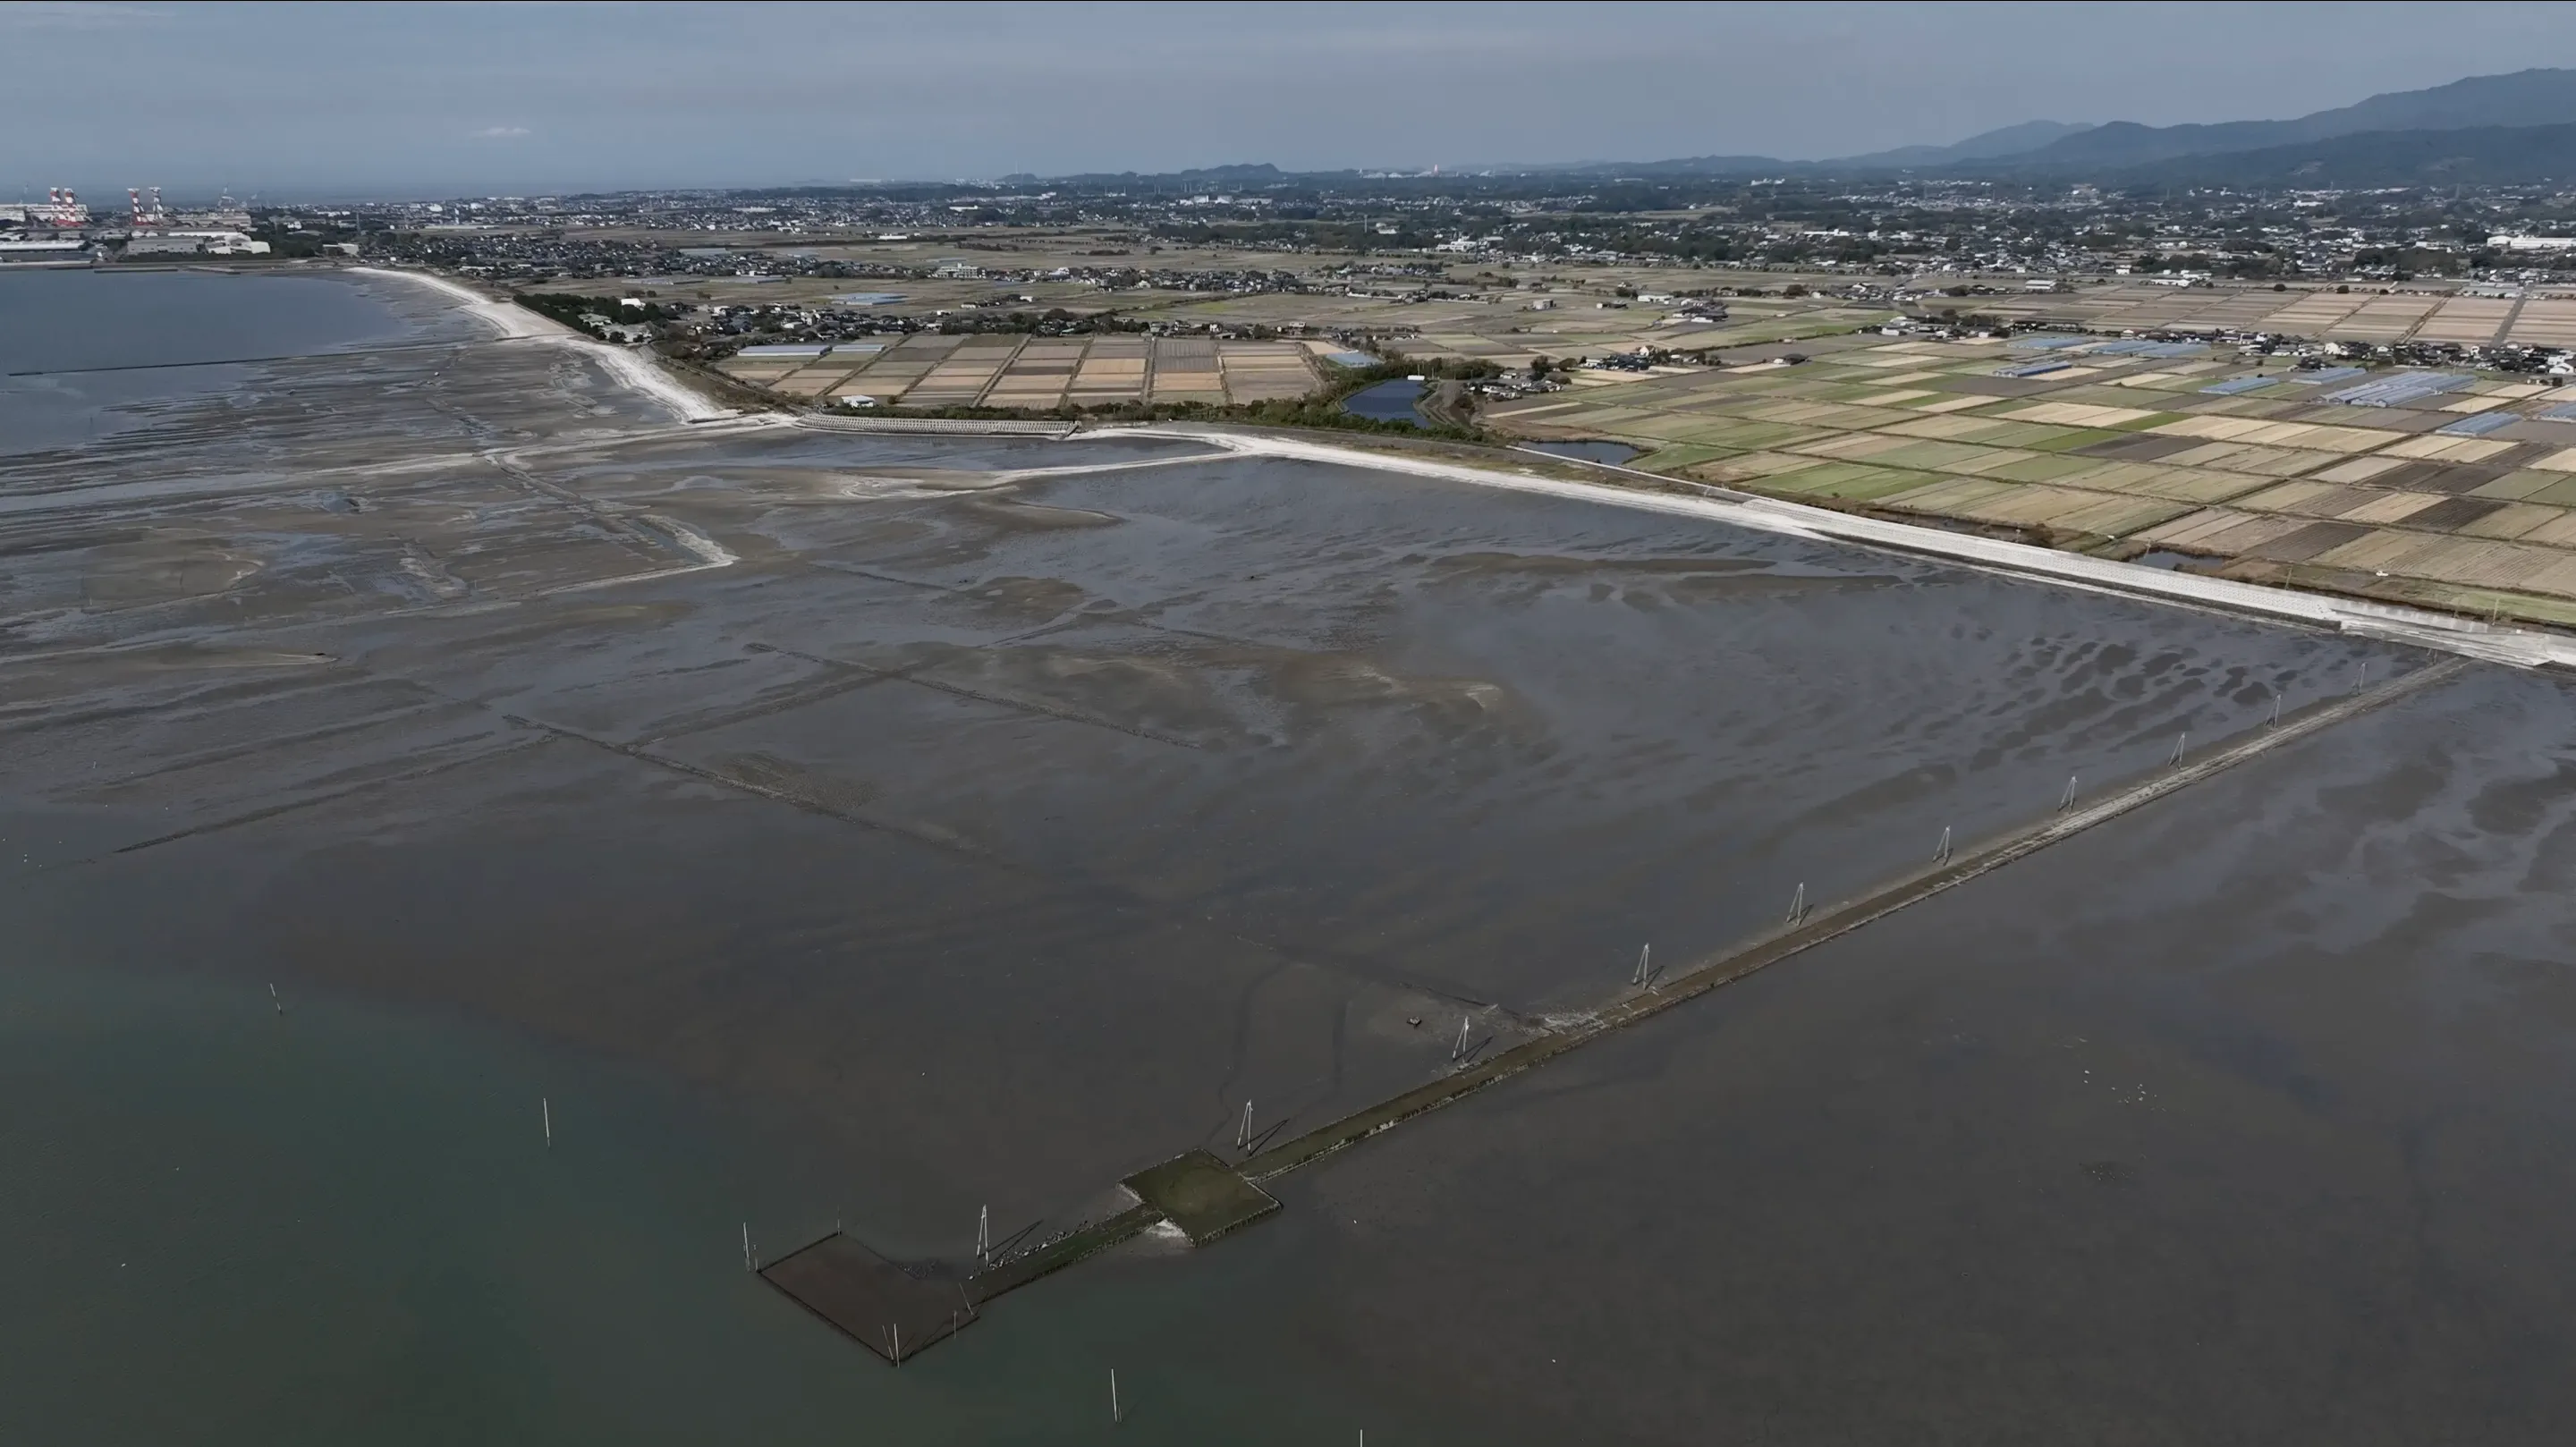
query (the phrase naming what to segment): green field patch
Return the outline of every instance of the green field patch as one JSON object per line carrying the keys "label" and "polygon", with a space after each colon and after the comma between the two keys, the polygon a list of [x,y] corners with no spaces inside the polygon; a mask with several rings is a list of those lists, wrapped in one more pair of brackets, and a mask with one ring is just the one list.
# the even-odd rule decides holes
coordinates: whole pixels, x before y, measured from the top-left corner
{"label": "green field patch", "polygon": [[2073,403],[2085,405],[2127,407],[2136,405],[2130,390],[2103,383],[2093,383],[2068,387],[2041,395],[2036,400],[2053,403]]}
{"label": "green field patch", "polygon": [[1744,455],[1739,449],[1684,443],[1664,446],[1648,452],[1624,465],[1637,470],[1669,474],[1706,463]]}
{"label": "green field patch", "polygon": [[2053,428],[2060,435],[2017,442],[2012,444],[2032,450],[2058,452],[2068,451],[2115,439],[2121,434],[2109,430],[2096,428]]}
{"label": "green field patch", "polygon": [[1751,450],[1758,450],[1775,447],[1817,434],[1818,429],[1791,424],[1757,422],[1748,420],[1702,421],[1691,432],[1691,440]]}
{"label": "green field patch", "polygon": [[1993,457],[1995,449],[1964,443],[1941,441],[1922,441],[1909,444],[1901,449],[1879,455],[1875,460],[1894,466],[1930,470],[1949,470],[1963,463],[1977,463]]}
{"label": "green field patch", "polygon": [[1900,502],[1906,507],[1929,511],[1949,512],[1962,510],[2021,491],[2016,485],[1980,479],[1947,478],[1937,480],[1926,486],[1881,496],[1881,501]]}
{"label": "green field patch", "polygon": [[1938,475],[1892,469],[1873,469],[1878,475],[1872,478],[1860,479],[1833,489],[1829,495],[1849,500],[1871,501],[1918,489],[1926,484],[1939,481]]}
{"label": "green field patch", "polygon": [[1811,496],[1826,496],[1854,500],[1868,500],[1914,489],[1938,479],[1927,474],[1848,463],[1828,463],[1772,478],[1764,484],[1772,490]]}
{"label": "green field patch", "polygon": [[1803,379],[1799,369],[1769,366],[1730,369],[1721,374],[1730,388],[1760,391],[1767,393],[1783,391],[1802,384]]}
{"label": "green field patch", "polygon": [[2275,479],[2240,473],[2182,468],[2165,468],[2150,478],[2122,486],[2119,490],[2202,504],[2222,502],[2238,498],[2271,484]]}
{"label": "green field patch", "polygon": [[1759,415],[1764,420],[1849,431],[1867,430],[1905,419],[1907,414],[1847,404],[1799,399],[1777,403]]}
{"label": "green field patch", "polygon": [[1673,409],[1677,415],[1686,415],[1704,423],[1750,422],[1759,425],[1770,425],[1760,414],[1781,404],[1779,399],[1755,397],[1738,397],[1719,400],[1692,398],[1686,406],[1678,406]]}
{"label": "green field patch", "polygon": [[2429,604],[2477,615],[2497,614],[2507,618],[2516,617],[2563,626],[2576,625],[2576,601],[2426,581],[2413,583],[2409,591]]}
{"label": "green field patch", "polygon": [[2195,505],[2152,498],[2106,497],[2097,502],[2050,516],[2047,520],[2050,525],[2120,537],[2157,525],[2195,510]]}
{"label": "green field patch", "polygon": [[2553,486],[2569,481],[2569,474],[2550,471],[2526,469],[2507,474],[2473,490],[2469,495],[2484,498],[2510,500],[2529,499]]}
{"label": "green field patch", "polygon": [[1721,472],[1735,479],[1766,478],[1800,471],[1823,464],[1816,458],[1793,454],[1770,452],[1757,452],[1726,459],[1703,468],[1698,475],[1705,476]]}
{"label": "green field patch", "polygon": [[1914,420],[1919,414],[1899,409],[1841,404],[1832,424],[1855,430],[1880,430],[1905,421]]}
{"label": "green field patch", "polygon": [[1571,427],[1594,429],[1623,427],[1630,423],[1665,415],[1648,409],[1623,407],[1587,405],[1562,412],[1545,413],[1533,418],[1533,422],[1552,427]]}
{"label": "green field patch", "polygon": [[1862,398],[1888,390],[1873,380],[1847,382],[1833,382],[1803,390],[1799,395],[1811,397],[1816,400],[1843,403],[1856,402]]}
{"label": "green field patch", "polygon": [[1794,482],[1781,484],[1799,491],[1825,491],[1837,486],[1871,477],[1882,471],[1861,463],[1821,461],[1814,466],[1797,470]]}
{"label": "green field patch", "polygon": [[1181,1228],[1194,1244],[1203,1245],[1279,1209],[1279,1202],[1206,1150],[1194,1150],[1127,1179],[1123,1184],[1147,1205],[1162,1213],[1171,1223]]}
{"label": "green field patch", "polygon": [[1963,431],[1952,440],[1973,441],[1990,445],[2013,447],[2036,450],[2036,445],[2074,430],[2047,424],[1990,419],[1973,431]]}
{"label": "green field patch", "polygon": [[1627,419],[1620,424],[1620,431],[1624,436],[1670,441],[1694,436],[1708,426],[1704,418],[1688,414],[1652,413]]}
{"label": "green field patch", "polygon": [[2031,483],[2053,482],[2096,469],[2098,462],[2094,459],[2044,453],[2003,465],[1981,474],[1995,479]]}
{"label": "green field patch", "polygon": [[1747,380],[1759,383],[1766,394],[1776,397],[1815,399],[1839,385],[1807,369],[1780,369],[1772,368],[1752,373]]}
{"label": "green field patch", "polygon": [[1953,413],[1938,417],[1916,419],[1883,430],[1900,435],[1925,436],[1938,441],[2008,445],[2008,438],[2035,425]]}
{"label": "green field patch", "polygon": [[[1708,444],[1753,450],[1776,444],[1776,440],[1743,440],[1748,437],[1759,439],[1772,439],[1777,430],[1790,425],[1752,422],[1737,419],[1713,418],[1705,414],[1695,414],[1688,418],[1689,426],[1671,431],[1666,437],[1666,441]],[[1794,428],[1784,435],[1795,437],[1807,436],[1808,429]]]}

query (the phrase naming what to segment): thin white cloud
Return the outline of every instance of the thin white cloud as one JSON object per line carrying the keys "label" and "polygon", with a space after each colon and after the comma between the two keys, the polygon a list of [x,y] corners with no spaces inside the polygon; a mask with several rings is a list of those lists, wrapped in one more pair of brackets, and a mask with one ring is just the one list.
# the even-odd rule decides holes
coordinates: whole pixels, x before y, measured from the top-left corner
{"label": "thin white cloud", "polygon": [[120,4],[57,3],[53,0],[17,0],[0,5],[0,29],[106,30],[158,23],[174,18],[175,12],[151,7]]}
{"label": "thin white cloud", "polygon": [[487,140],[502,140],[526,137],[532,133],[528,127],[512,125],[494,125],[477,130],[471,133],[472,138]]}

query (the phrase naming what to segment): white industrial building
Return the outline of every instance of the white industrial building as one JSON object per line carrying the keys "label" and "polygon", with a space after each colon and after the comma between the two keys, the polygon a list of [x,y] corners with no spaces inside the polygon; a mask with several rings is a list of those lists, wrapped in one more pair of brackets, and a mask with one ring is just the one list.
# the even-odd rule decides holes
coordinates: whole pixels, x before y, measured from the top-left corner
{"label": "white industrial building", "polygon": [[2488,245],[2493,248],[2509,251],[2528,251],[2537,252],[2566,250],[2576,247],[2576,237],[2538,236],[2515,234],[2493,234],[2488,239]]}
{"label": "white industrial building", "polygon": [[234,230],[173,230],[156,232],[137,232],[128,239],[124,252],[129,257],[153,255],[262,255],[270,252],[270,244]]}
{"label": "white industrial building", "polygon": [[0,265],[27,265],[31,264],[64,265],[85,264],[91,259],[87,243],[78,237],[56,239],[0,240]]}

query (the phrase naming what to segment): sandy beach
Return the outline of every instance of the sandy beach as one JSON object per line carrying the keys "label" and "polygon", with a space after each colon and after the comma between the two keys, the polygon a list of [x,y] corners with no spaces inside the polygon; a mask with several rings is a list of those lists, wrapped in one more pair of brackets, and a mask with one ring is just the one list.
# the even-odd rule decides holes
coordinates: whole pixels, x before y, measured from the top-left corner
{"label": "sandy beach", "polygon": [[538,341],[579,351],[629,387],[658,401],[681,422],[697,422],[736,416],[738,411],[715,403],[660,371],[646,354],[599,342],[518,306],[483,295],[455,281],[426,272],[370,267],[351,267],[353,274],[398,279],[426,286],[453,299],[461,310],[487,323],[504,339]]}

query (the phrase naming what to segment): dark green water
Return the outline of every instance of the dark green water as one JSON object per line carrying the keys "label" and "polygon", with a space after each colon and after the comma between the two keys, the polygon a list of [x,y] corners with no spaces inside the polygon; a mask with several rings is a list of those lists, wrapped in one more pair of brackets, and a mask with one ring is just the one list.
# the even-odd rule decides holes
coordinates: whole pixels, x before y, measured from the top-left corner
{"label": "dark green water", "polygon": [[[1,1237],[14,1244],[0,1259],[0,1441],[109,1443],[1107,1441],[1111,1370],[1127,1411],[1119,1442],[1339,1442],[1374,1421],[1396,1442],[1399,1413],[1334,1389],[1331,1369],[1232,1305],[1304,1233],[1292,1225],[1261,1251],[1192,1259],[1153,1242],[1013,1300],[954,1345],[890,1370],[742,1270],[739,1227],[748,1216],[763,1250],[781,1250],[824,1228],[825,1175],[764,1124],[501,1032],[300,997],[276,1015],[264,993],[152,975],[16,965],[0,969]],[[542,1133],[540,1099],[552,1107],[553,1145]]]}

